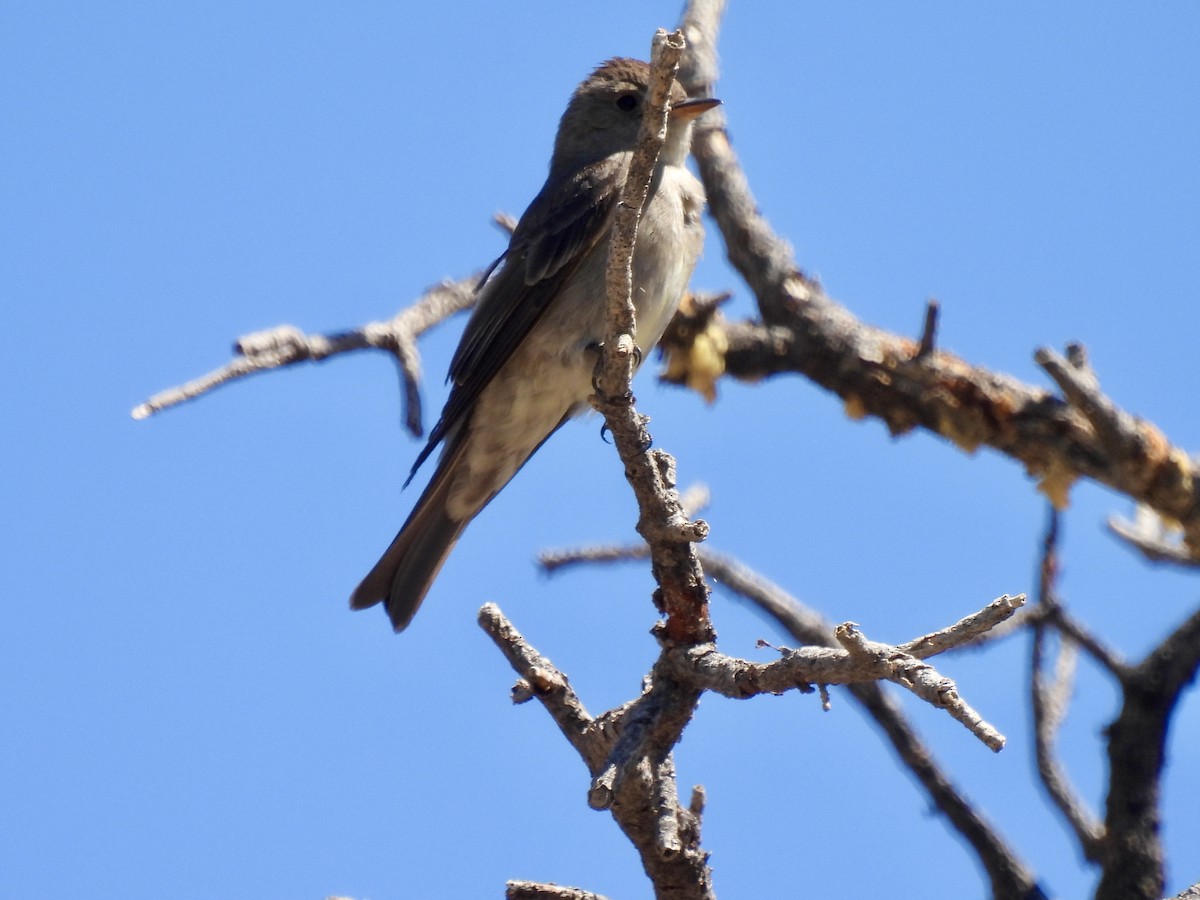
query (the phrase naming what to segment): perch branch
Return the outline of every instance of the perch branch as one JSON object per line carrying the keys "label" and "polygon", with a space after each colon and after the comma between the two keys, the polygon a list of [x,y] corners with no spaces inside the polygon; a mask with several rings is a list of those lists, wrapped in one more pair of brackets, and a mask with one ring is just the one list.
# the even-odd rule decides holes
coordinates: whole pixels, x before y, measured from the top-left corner
{"label": "perch branch", "polygon": [[666,134],[669,92],[685,45],[681,33],[658,32],[652,50],[651,78],[642,127],[615,217],[606,279],[608,327],[595,378],[597,389],[591,403],[603,414],[639,505],[638,531],[650,544],[653,575],[659,587],[655,597],[666,616],[665,631],[672,640],[693,643],[713,638],[707,607],[708,591],[692,543],[706,538],[709,526],[701,520],[688,520],[675,487],[675,461],[666,453],[652,449],[645,418],[635,409],[629,383],[635,366],[635,324],[632,297],[632,261],[641,211],[647,196],[657,158]]}

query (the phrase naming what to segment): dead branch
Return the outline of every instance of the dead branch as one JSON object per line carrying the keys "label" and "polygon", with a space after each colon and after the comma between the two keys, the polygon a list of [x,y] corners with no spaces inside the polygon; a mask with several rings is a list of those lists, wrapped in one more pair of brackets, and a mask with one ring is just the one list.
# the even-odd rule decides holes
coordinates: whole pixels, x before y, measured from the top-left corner
{"label": "dead branch", "polygon": [[1102,853],[1103,872],[1095,900],[1117,900],[1161,897],[1164,883],[1164,857],[1161,836],[1161,778],[1166,756],[1166,741],[1171,718],[1183,690],[1194,681],[1200,662],[1200,609],[1196,610],[1140,663],[1129,670],[1121,680],[1123,699],[1121,711],[1107,731],[1110,778],[1104,825],[1105,838]]}
{"label": "dead branch", "polygon": [[609,326],[594,380],[598,388],[591,402],[602,413],[639,504],[638,531],[651,546],[652,572],[659,587],[655,597],[666,617],[665,630],[672,640],[694,643],[714,638],[707,608],[708,593],[692,543],[706,538],[709,526],[702,520],[689,521],[676,488],[674,459],[661,450],[652,450],[646,419],[634,407],[630,384],[634,368],[632,261],[641,209],[647,197],[654,166],[666,134],[667,100],[684,47],[682,32],[668,35],[660,30],[654,42],[650,85],[638,147],[633,156],[614,223],[606,283]]}
{"label": "dead branch", "polygon": [[695,795],[686,810],[678,802],[671,749],[694,710],[698,692],[682,687],[656,665],[640,698],[592,719],[570,689],[567,678],[523,638],[493,603],[481,608],[478,620],[521,678],[521,684],[533,686],[532,696],[540,701],[583,760],[593,778],[588,801],[595,807],[607,809],[638,851],[647,874],[656,887],[657,896],[696,900],[710,900],[714,896],[706,855],[700,848],[700,802]]}
{"label": "dead branch", "polygon": [[[1123,493],[1182,526],[1189,558],[1200,558],[1200,468],[1151,424],[1127,415],[1099,396],[1081,366],[1059,365],[1050,351],[1039,351],[1038,359],[1061,384],[1065,399],[969,363],[943,350],[931,350],[932,337],[920,343],[864,324],[826,294],[820,283],[802,273],[788,244],[776,235],[760,211],[727,134],[724,111],[716,110],[697,123],[693,147],[712,213],[723,235],[728,258],[756,296],[761,322],[726,323],[717,314],[708,325],[712,345],[727,347],[719,368],[736,378],[752,380],[786,372],[801,374],[840,397],[851,418],[878,417],[896,436],[920,427],[946,438],[969,454],[986,445],[1022,463],[1056,507],[1065,507],[1072,482],[1085,476]],[[688,91],[707,90],[717,79],[716,49],[708,28],[720,14],[721,3],[694,3],[685,17],[685,30],[696,42],[679,75]],[[667,345],[668,355],[689,355],[689,348]],[[675,371],[676,380],[687,381],[687,371]]]}
{"label": "dead branch", "polygon": [[1057,594],[1059,515],[1052,507],[1049,512],[1040,568],[1038,604],[1045,616],[1031,620],[1033,639],[1031,648],[1030,697],[1034,726],[1036,763],[1039,777],[1046,792],[1074,833],[1085,858],[1094,862],[1099,861],[1104,833],[1102,825],[1088,808],[1070,781],[1055,752],[1057,732],[1065,717],[1073,684],[1075,644],[1065,637],[1059,649],[1055,675],[1047,678],[1045,657],[1048,651],[1049,624],[1059,606]]}
{"label": "dead branch", "polygon": [[535,882],[510,880],[506,885],[506,900],[607,900],[605,896],[576,888],[562,886],[551,883],[539,883]]}
{"label": "dead branch", "polygon": [[472,306],[475,301],[475,287],[484,274],[482,270],[466,279],[443,282],[431,288],[412,305],[405,308],[390,320],[370,323],[355,329],[331,334],[308,334],[289,324],[241,337],[234,344],[235,360],[201,377],[158,393],[130,413],[134,419],[141,419],[199,397],[219,387],[252,375],[308,361],[318,362],[343,353],[369,349],[386,351],[395,358],[401,375],[405,427],[415,437],[423,433],[419,383],[421,375],[419,351],[415,340],[423,333],[451,316]]}
{"label": "dead branch", "polygon": [[1123,542],[1137,551],[1150,562],[1169,563],[1188,568],[1200,568],[1200,558],[1193,556],[1181,539],[1182,535],[1178,527],[1168,522],[1152,509],[1142,504],[1136,504],[1133,521],[1116,516],[1110,516],[1106,523],[1110,531]]}
{"label": "dead branch", "polygon": [[[989,877],[994,897],[1041,897],[1035,877],[1010,846],[962,794],[941,769],[896,702],[875,681],[845,685],[850,694],[878,724],[903,764],[911,770],[934,804],[974,850]],[[832,624],[767,579],[737,561],[702,546],[698,550],[707,574],[738,596],[744,597],[776,620],[796,640],[808,645],[836,647]],[[542,552],[538,558],[548,574],[576,564],[644,559],[649,549],[643,544]],[[962,632],[962,644],[939,647],[942,651],[977,644],[992,632],[979,632],[969,624],[976,620],[970,616],[948,629]],[[1013,601],[1003,596],[983,610],[989,619],[992,606],[1008,607]],[[1021,617],[1017,615],[991,623],[994,630],[1000,630]],[[820,684],[823,708],[828,709],[828,691]],[[922,641],[902,645],[922,653]],[[927,638],[935,645],[940,643],[937,632]]]}

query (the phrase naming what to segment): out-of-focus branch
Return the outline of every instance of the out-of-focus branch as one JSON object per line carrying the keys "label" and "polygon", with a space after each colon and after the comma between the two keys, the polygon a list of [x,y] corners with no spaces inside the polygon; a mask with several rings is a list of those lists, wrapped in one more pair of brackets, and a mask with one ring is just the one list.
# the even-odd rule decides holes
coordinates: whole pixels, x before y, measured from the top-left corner
{"label": "out-of-focus branch", "polygon": [[1030,672],[1030,693],[1035,741],[1035,756],[1039,777],[1048,795],[1075,834],[1085,858],[1094,862],[1099,861],[1104,833],[1102,825],[1087,807],[1071,783],[1055,752],[1056,735],[1065,717],[1074,681],[1075,643],[1065,635],[1060,646],[1054,676],[1047,677],[1045,657],[1049,651],[1050,629],[1060,605],[1057,596],[1059,513],[1051,507],[1041,556],[1038,600],[1040,616],[1031,620],[1033,635]]}
{"label": "out-of-focus branch", "polygon": [[1137,464],[1138,460],[1156,451],[1143,445],[1145,434],[1134,417],[1123,411],[1101,391],[1098,378],[1088,361],[1086,351],[1081,343],[1069,343],[1064,356],[1049,348],[1039,348],[1034,355],[1035,360],[1059,386],[1068,402],[1086,418],[1093,428],[1096,442],[1103,448],[1105,455],[1119,465]]}
{"label": "out-of-focus branch", "polygon": [[[1043,349],[1037,358],[1065,392],[1065,399],[967,362],[943,350],[934,349],[931,327],[919,342],[866,325],[827,295],[820,283],[802,273],[788,244],[776,235],[761,213],[728,137],[724,110],[714,110],[697,124],[692,150],[704,182],[710,210],[723,235],[727,256],[756,296],[761,322],[731,323],[714,314],[703,332],[709,345],[727,348],[718,369],[748,381],[786,372],[801,374],[838,395],[852,418],[877,417],[896,435],[921,427],[946,438],[968,453],[987,445],[1021,462],[1056,506],[1065,507],[1072,482],[1084,476],[1121,492],[1182,526],[1188,558],[1200,558],[1200,467],[1151,424],[1128,415],[1103,398],[1087,370]],[[721,4],[694,3],[689,9],[684,30],[696,40],[679,77],[689,92],[708,90],[717,80],[716,42],[706,39],[708,18]],[[666,345],[668,356],[688,358],[691,346]],[[689,381],[686,363],[675,365],[674,380]],[[701,354],[710,370],[715,363]]]}
{"label": "out-of-focus branch", "polygon": [[1104,826],[1105,836],[1101,856],[1103,871],[1095,900],[1120,900],[1161,897],[1164,884],[1164,856],[1161,838],[1161,777],[1165,761],[1166,741],[1171,718],[1183,690],[1194,681],[1200,662],[1200,609],[1196,610],[1140,663],[1130,668],[1121,680],[1123,703],[1117,718],[1107,730],[1110,779]]}
{"label": "out-of-focus branch", "polygon": [[[919,427],[943,436],[969,454],[986,445],[1020,462],[1038,481],[1038,488],[1060,509],[1067,505],[1071,486],[1081,477],[1091,478],[1145,505],[1182,530],[1182,542],[1146,540],[1117,524],[1112,527],[1152,558],[1196,566],[1200,551],[1200,469],[1183,449],[1173,446],[1153,424],[1121,412],[1113,418],[1120,430],[1102,440],[1092,423],[1071,402],[1002,374],[976,367],[941,349],[921,356],[918,343],[862,324],[826,296],[819,284],[796,273],[788,282],[794,294],[790,320],[784,324],[725,321],[717,311],[701,330],[676,323],[668,332],[663,347],[673,383],[699,383],[701,376],[690,369],[692,358],[704,360],[704,370],[752,382],[783,373],[801,374],[840,396],[851,418],[878,417],[897,436]],[[669,342],[690,331],[702,336],[705,353],[696,355],[691,344]],[[712,360],[711,347],[724,347],[720,359]]]}
{"label": "out-of-focus branch", "polygon": [[1036,625],[1039,620],[1058,629],[1065,640],[1072,643],[1085,652],[1100,666],[1119,679],[1125,678],[1130,668],[1118,652],[1108,646],[1069,613],[1062,604],[1058,603],[1047,607],[1040,606],[1032,610],[1027,624]]}
{"label": "out-of-focus branch", "polygon": [[1133,521],[1116,516],[1110,516],[1106,523],[1110,531],[1118,538],[1150,561],[1158,563],[1169,563],[1193,569],[1200,568],[1200,557],[1193,556],[1181,540],[1181,533],[1178,528],[1165,520],[1153,510],[1143,504],[1137,504]]}
{"label": "out-of-focus branch", "polygon": [[[1043,549],[1038,606],[1029,620],[1034,631],[1031,690],[1039,775],[1050,796],[1075,832],[1086,857],[1101,866],[1101,878],[1095,896],[1099,900],[1159,900],[1164,884],[1164,856],[1161,838],[1161,780],[1170,721],[1184,688],[1193,682],[1200,667],[1200,608],[1194,612],[1138,664],[1128,664],[1065,612],[1056,591],[1058,530],[1058,515],[1052,510]],[[1061,655],[1076,645],[1088,652],[1118,681],[1122,694],[1121,711],[1106,731],[1110,773],[1104,821],[1098,823],[1073,790],[1053,753],[1054,734],[1063,717],[1070,688],[1061,656],[1053,679],[1044,674],[1049,629],[1056,628],[1062,642]]]}
{"label": "out-of-focus branch", "polygon": [[549,883],[510,880],[506,885],[506,900],[608,900],[602,895],[580,889]]}

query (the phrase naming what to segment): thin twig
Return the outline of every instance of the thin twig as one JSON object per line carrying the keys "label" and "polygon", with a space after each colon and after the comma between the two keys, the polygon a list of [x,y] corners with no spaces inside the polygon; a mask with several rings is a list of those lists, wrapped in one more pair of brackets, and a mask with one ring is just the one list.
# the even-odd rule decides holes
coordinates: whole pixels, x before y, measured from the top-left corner
{"label": "thin twig", "polygon": [[930,297],[926,306],[921,337],[916,355],[918,359],[931,355],[935,351],[937,329],[940,307],[936,299]]}
{"label": "thin twig", "polygon": [[1094,661],[1119,679],[1126,678],[1130,668],[1120,653],[1104,643],[1080,622],[1070,615],[1062,604],[1058,604],[1043,613],[1044,620],[1058,629],[1066,639],[1072,642],[1087,653]]}
{"label": "thin twig", "polygon": [[1200,557],[1192,554],[1182,540],[1182,533],[1163,519],[1157,512],[1143,504],[1137,504],[1133,521],[1116,516],[1110,516],[1105,523],[1110,531],[1124,543],[1138,551],[1145,559],[1158,563],[1168,563],[1192,569],[1200,568]]}
{"label": "thin twig", "polygon": [[938,673],[932,666],[901,652],[897,648],[868,640],[853,623],[846,623],[835,629],[835,635],[852,656],[870,661],[885,678],[908,689],[931,705],[943,709],[953,718],[961,723],[990,749],[997,752],[1004,748],[1006,739],[961,697],[954,682]]}
{"label": "thin twig", "polygon": [[594,757],[594,749],[590,743],[590,730],[594,720],[571,688],[567,679],[552,663],[533,648],[494,604],[488,603],[481,608],[478,615],[479,624],[505,656],[514,670],[532,690],[533,694],[542,704],[565,736],[585,759]]}
{"label": "thin twig", "polygon": [[982,636],[1012,617],[1025,603],[1026,598],[1023,593],[1012,597],[1006,594],[995,600],[985,608],[964,618],[947,628],[924,636],[917,641],[899,645],[897,649],[918,659],[924,659],[975,642]]}
{"label": "thin twig", "polygon": [[1104,829],[1098,819],[1088,808],[1070,781],[1055,752],[1057,731],[1065,716],[1071,690],[1074,654],[1065,640],[1061,647],[1055,677],[1049,679],[1045,674],[1049,624],[1060,606],[1056,589],[1059,568],[1058,551],[1060,515],[1051,505],[1041,555],[1038,602],[1045,615],[1032,621],[1033,635],[1030,672],[1030,695],[1035,737],[1035,754],[1039,778],[1047,793],[1074,833],[1085,858],[1094,862],[1099,861],[1103,846]]}
{"label": "thin twig", "polygon": [[130,413],[134,419],[141,419],[202,396],[219,387],[252,375],[308,361],[318,362],[340,354],[362,350],[381,350],[393,354],[398,364],[403,384],[405,426],[415,437],[422,434],[422,417],[419,390],[420,356],[415,339],[429,329],[475,303],[475,286],[483,275],[482,271],[466,279],[443,282],[431,288],[416,301],[388,321],[371,323],[352,330],[327,334],[307,334],[293,326],[285,325],[241,337],[234,345],[236,356],[231,362],[201,377],[158,393]]}
{"label": "thin twig", "polygon": [[[879,683],[847,684],[846,689],[880,727],[900,760],[913,774],[932,802],[973,849],[989,876],[993,896],[1030,898],[1042,896],[1034,875],[1009,844],[963,794],[936,762],[930,749],[924,744],[899,705]],[[736,595],[744,597],[776,620],[785,631],[799,642],[824,646],[835,646],[831,624],[777,585],[745,566],[708,548],[699,548],[706,572]],[[1018,616],[996,626],[996,630],[1005,630]]]}

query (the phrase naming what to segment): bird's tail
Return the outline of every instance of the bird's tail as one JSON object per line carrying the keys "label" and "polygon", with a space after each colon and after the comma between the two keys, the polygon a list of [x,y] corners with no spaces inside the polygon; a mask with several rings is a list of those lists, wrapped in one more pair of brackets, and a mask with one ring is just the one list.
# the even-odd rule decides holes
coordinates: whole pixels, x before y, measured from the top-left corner
{"label": "bird's tail", "polygon": [[445,561],[470,519],[453,519],[447,513],[447,501],[455,466],[441,465],[396,537],[380,559],[353,592],[350,603],[352,609],[365,609],[383,601],[395,632],[399,632],[408,626]]}

